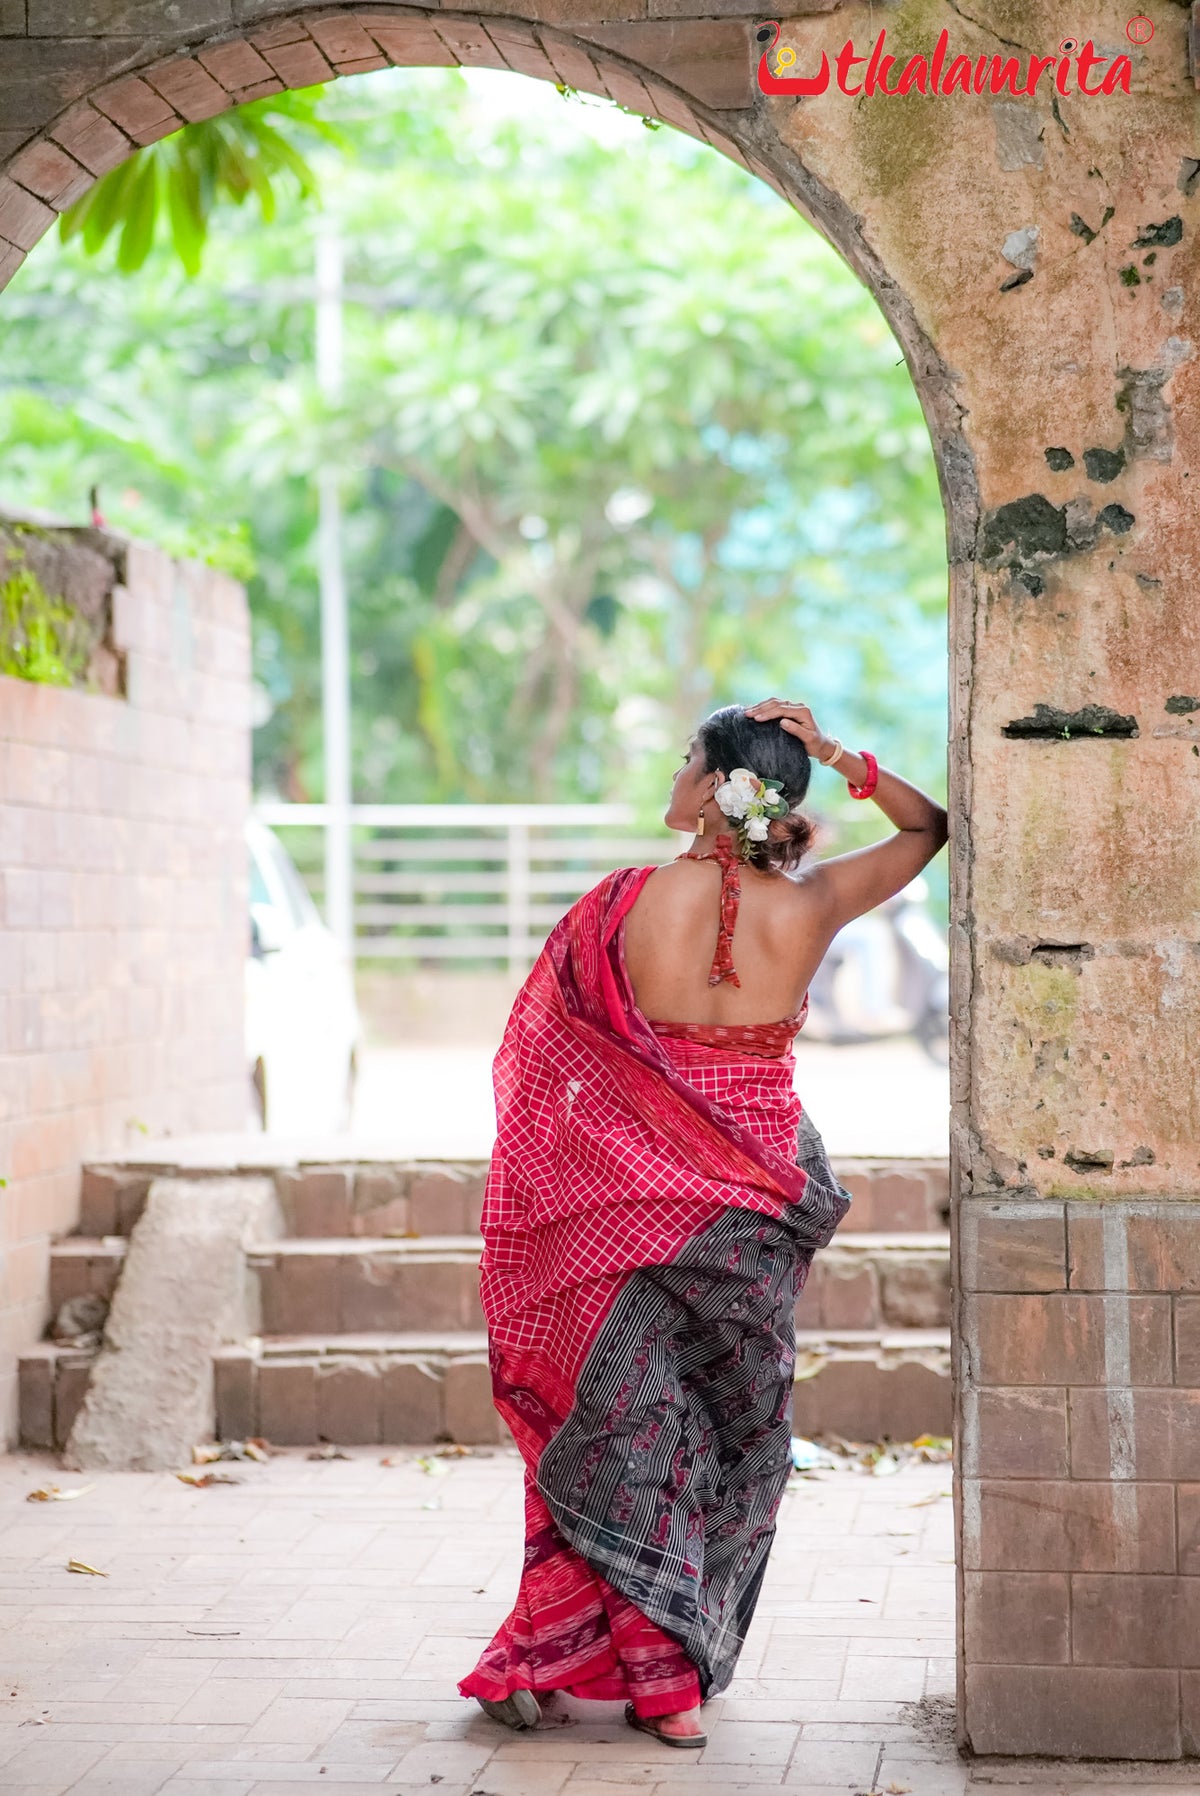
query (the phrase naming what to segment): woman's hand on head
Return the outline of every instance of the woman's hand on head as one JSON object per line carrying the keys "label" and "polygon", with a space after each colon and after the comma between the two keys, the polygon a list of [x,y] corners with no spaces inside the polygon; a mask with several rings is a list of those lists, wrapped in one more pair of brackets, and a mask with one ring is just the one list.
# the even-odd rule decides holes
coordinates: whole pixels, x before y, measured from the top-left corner
{"label": "woman's hand on head", "polygon": [[747,716],[757,722],[779,721],[782,728],[800,739],[811,756],[816,759],[832,739],[826,736],[817,723],[809,706],[802,703],[792,703],[772,698],[744,708]]}

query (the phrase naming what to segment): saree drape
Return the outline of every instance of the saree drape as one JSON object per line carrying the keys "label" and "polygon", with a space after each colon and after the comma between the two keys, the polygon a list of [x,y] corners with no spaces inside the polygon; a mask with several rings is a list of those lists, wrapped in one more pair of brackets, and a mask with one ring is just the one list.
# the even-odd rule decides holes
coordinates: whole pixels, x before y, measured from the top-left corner
{"label": "saree drape", "polygon": [[728,1686],[754,1610],[789,1469],[795,1304],[815,1250],[827,1243],[850,1205],[794,1092],[792,1054],[771,1061],[658,1036],[637,1007],[624,964],[621,923],[653,868],[618,870],[581,899],[557,925],[515,1002],[494,1067],[498,1130],[485,1193],[481,1282],[496,1406],[512,1432],[526,1465],[526,1556],[516,1607],[459,1690],[498,1701],[517,1688],[630,1699],[645,1717],[679,1711]]}

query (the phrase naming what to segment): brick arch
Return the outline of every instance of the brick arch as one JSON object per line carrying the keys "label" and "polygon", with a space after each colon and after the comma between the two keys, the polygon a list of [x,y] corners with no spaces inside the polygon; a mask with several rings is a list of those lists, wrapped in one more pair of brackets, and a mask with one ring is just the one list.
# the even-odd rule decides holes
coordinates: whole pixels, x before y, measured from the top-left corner
{"label": "brick arch", "polygon": [[866,239],[861,220],[836,189],[817,177],[778,138],[754,83],[753,21],[735,18],[686,18],[554,27],[520,17],[417,10],[407,6],[343,6],[245,25],[240,32],[182,44],[171,54],[100,81],[0,165],[0,289],[6,285],[38,240],[92,183],[138,150],[186,126],[269,94],[392,66],[480,66],[512,71],[609,98],[632,112],[670,124],[721,152],[768,183],[825,237],[868,287],[903,347],[930,430],[946,511],[953,600],[954,569],[974,554],[979,515],[978,483],[952,376],[916,315],[912,301]]}

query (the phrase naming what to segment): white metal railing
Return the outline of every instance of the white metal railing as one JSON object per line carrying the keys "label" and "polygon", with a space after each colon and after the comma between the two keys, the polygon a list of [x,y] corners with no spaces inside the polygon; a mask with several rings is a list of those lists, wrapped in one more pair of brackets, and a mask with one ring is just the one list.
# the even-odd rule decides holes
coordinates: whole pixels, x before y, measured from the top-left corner
{"label": "white metal railing", "polygon": [[343,815],[349,826],[350,881],[353,893],[353,952],[356,958],[499,961],[518,974],[528,969],[551,929],[572,903],[609,871],[621,865],[659,864],[678,852],[678,841],[665,830],[652,834],[637,831],[630,807],[615,805],[355,805],[342,812],[323,805],[263,801],[255,807],[260,820],[271,827],[305,826],[324,832]]}

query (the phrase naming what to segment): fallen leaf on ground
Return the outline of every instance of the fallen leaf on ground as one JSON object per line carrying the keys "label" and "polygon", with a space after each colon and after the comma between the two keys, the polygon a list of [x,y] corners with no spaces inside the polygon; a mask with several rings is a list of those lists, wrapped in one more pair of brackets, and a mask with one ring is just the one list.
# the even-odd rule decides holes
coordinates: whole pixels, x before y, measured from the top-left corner
{"label": "fallen leaf on ground", "polygon": [[213,1442],[197,1444],[192,1448],[192,1460],[194,1464],[208,1464],[223,1460],[251,1460],[264,1463],[276,1449],[272,1449],[269,1443],[259,1437],[251,1437],[244,1441]]}
{"label": "fallen leaf on ground", "polygon": [[935,1491],[904,1506],[909,1507],[917,1507],[928,1506],[942,1498],[949,1498],[953,1493],[948,1489]]}
{"label": "fallen leaf on ground", "polygon": [[94,1484],[65,1490],[55,1485],[48,1485],[36,1489],[28,1493],[26,1500],[30,1502],[41,1501],[62,1501],[71,1500],[86,1494],[95,1488]]}
{"label": "fallen leaf on ground", "polygon": [[351,1456],[333,1443],[326,1443],[321,1447],[311,1451],[305,1456],[311,1461],[349,1460]]}
{"label": "fallen leaf on ground", "polygon": [[894,1781],[886,1787],[886,1796],[910,1796],[912,1786],[902,1785]]}
{"label": "fallen leaf on ground", "polygon": [[106,1577],[110,1575],[84,1562],[71,1558],[67,1564],[68,1571],[78,1573]]}
{"label": "fallen leaf on ground", "polygon": [[196,1488],[206,1488],[213,1485],[239,1485],[243,1480],[235,1476],[219,1472],[208,1472],[197,1475],[185,1472],[179,1472],[175,1474],[179,1481]]}
{"label": "fallen leaf on ground", "polygon": [[221,1638],[238,1637],[241,1629],[227,1628],[189,1628],[184,1629],[186,1633],[193,1636],[211,1638]]}
{"label": "fallen leaf on ground", "polygon": [[447,1476],[449,1468],[444,1461],[432,1456],[422,1456],[417,1459],[415,1463],[427,1476],[436,1477]]}

